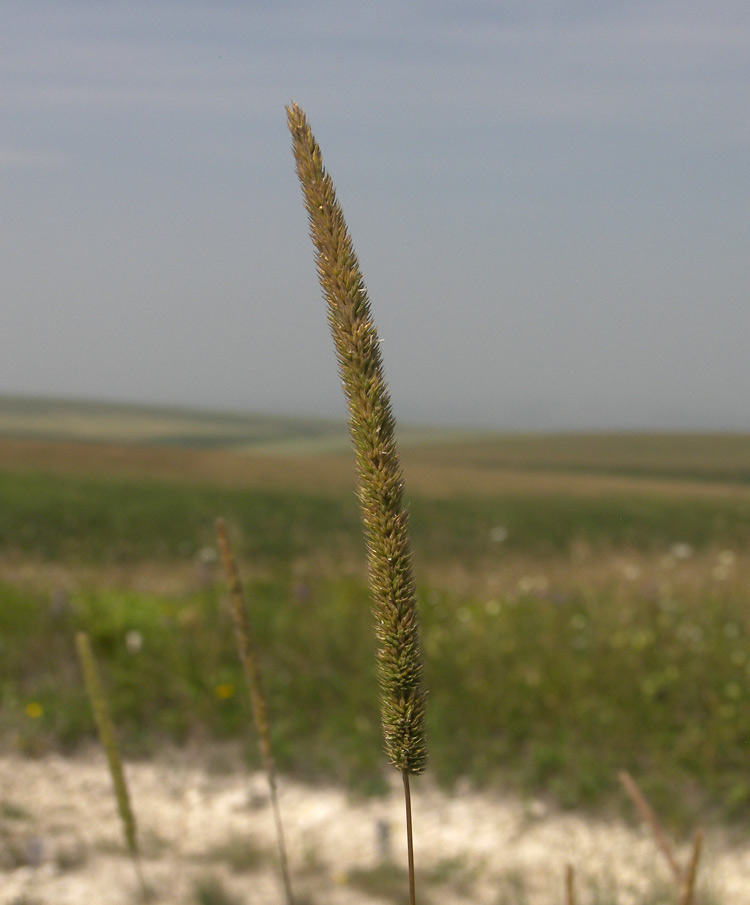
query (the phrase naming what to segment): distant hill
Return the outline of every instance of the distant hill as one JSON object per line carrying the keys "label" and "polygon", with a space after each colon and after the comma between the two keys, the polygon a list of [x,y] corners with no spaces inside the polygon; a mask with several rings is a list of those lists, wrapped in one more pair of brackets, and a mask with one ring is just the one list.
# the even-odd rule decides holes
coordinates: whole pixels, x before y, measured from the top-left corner
{"label": "distant hill", "polygon": [[750,434],[609,432],[605,433],[508,434],[446,446],[425,447],[415,450],[412,456],[424,465],[432,463],[491,474],[512,471],[541,474],[593,475],[703,482],[720,482],[750,485]]}
{"label": "distant hill", "polygon": [[[272,453],[299,454],[340,452],[348,449],[349,439],[345,422],[326,419],[247,414],[118,403],[0,395],[0,438],[117,444],[194,449],[225,449]],[[470,439],[475,436],[466,431],[452,431],[448,429],[405,427],[399,430],[399,442],[404,445]]]}
{"label": "distant hill", "polygon": [[[105,471],[188,477],[207,481],[264,483],[295,480],[301,486],[320,486],[352,481],[350,442],[344,421],[217,412],[164,407],[9,396],[0,396],[0,468]],[[410,488],[426,493],[470,492],[482,496],[497,493],[600,493],[645,490],[644,481],[663,489],[689,486],[702,493],[721,484],[726,492],[750,491],[750,434],[608,433],[570,434],[494,434],[398,424],[397,433]]]}

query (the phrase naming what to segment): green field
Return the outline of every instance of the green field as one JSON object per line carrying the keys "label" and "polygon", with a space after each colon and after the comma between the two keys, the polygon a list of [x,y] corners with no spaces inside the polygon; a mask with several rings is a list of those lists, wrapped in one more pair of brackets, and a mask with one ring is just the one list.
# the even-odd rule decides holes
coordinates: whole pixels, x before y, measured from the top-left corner
{"label": "green field", "polygon": [[[679,825],[710,814],[735,821],[750,817],[750,612],[746,604],[750,580],[750,436],[640,436],[478,437],[414,432],[404,454],[428,680],[431,771],[448,786],[461,779],[531,790],[567,806],[605,807],[612,802],[617,768],[629,768],[662,813]],[[0,423],[0,723],[2,743],[36,755],[57,747],[71,752],[94,735],[73,651],[73,632],[85,627],[100,659],[126,752],[146,756],[166,741],[245,738],[248,758],[255,757],[221,578],[213,558],[213,521],[225,516],[247,583],[270,698],[274,739],[281,767],[300,776],[341,780],[363,790],[379,788],[383,769],[363,550],[350,456],[305,444],[311,436],[331,436],[342,427],[273,420],[274,442],[283,435],[287,454],[252,447],[245,429],[223,434],[206,415],[205,432],[192,440],[181,414],[151,413],[162,430],[113,428],[121,412],[103,406],[82,434],[67,425],[55,436],[55,408],[37,408],[39,431],[12,429],[7,400]]]}

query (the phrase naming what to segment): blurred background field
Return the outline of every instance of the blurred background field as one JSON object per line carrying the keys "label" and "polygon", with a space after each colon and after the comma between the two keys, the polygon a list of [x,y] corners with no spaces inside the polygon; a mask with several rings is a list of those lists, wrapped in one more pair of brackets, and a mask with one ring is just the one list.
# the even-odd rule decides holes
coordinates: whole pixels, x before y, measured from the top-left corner
{"label": "blurred background field", "polygon": [[[493,435],[407,429],[402,442],[429,687],[431,773],[448,788],[460,781],[533,793],[565,807],[609,808],[617,800],[616,770],[629,769],[665,820],[682,827],[708,815],[732,822],[750,817],[747,747],[750,736],[750,552],[750,435]],[[2,745],[36,757],[54,749],[73,753],[95,736],[72,646],[75,629],[88,631],[103,670],[126,754],[148,757],[166,743],[242,740],[248,760],[256,758],[212,534],[215,517],[225,516],[247,586],[269,697],[279,767],[299,778],[342,781],[361,792],[377,792],[384,782],[364,556],[345,426],[337,423],[5,399],[0,400],[0,725]]]}

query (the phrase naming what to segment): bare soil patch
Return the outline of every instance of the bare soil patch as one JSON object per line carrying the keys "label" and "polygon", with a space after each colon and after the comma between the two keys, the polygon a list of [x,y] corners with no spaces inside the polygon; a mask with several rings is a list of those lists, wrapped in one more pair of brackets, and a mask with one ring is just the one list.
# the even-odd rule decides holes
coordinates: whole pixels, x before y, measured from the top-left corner
{"label": "bare soil patch", "polygon": [[[424,903],[529,903],[561,902],[565,864],[575,864],[581,902],[597,901],[636,905],[650,889],[668,887],[669,875],[648,832],[613,820],[595,820],[553,811],[540,801],[462,789],[447,795],[424,778],[415,784],[415,826],[421,897]],[[283,900],[276,872],[273,823],[263,774],[245,774],[230,748],[200,755],[174,751],[153,762],[131,764],[127,769],[144,855],[144,873],[162,905],[196,903],[196,883],[212,876],[242,903],[275,903]],[[88,901],[100,905],[131,905],[139,899],[134,873],[126,854],[103,757],[96,751],[70,760],[56,755],[33,761],[11,755],[0,758],[0,905],[77,905]],[[343,789],[312,787],[281,780],[281,800],[299,901],[353,904],[395,900],[383,878],[403,865],[403,814],[397,781],[391,794],[381,798],[353,800]],[[708,830],[701,879],[713,902],[750,903],[750,842],[733,840],[725,830]]]}

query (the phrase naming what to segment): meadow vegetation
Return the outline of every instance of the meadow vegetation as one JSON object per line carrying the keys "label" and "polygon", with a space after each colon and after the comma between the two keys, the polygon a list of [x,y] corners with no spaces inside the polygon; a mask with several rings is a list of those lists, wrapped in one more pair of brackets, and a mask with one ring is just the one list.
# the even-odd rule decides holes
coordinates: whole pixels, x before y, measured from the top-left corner
{"label": "meadow vegetation", "polygon": [[[684,827],[702,813],[740,821],[750,814],[750,786],[746,774],[750,675],[748,610],[750,503],[741,492],[726,494],[724,484],[660,477],[647,492],[635,481],[636,490],[603,497],[585,491],[548,494],[498,488],[484,497],[440,492],[411,495],[409,502],[430,703],[428,719],[432,774],[448,787],[462,778],[524,789],[570,807],[601,807],[619,799],[615,771],[629,768],[664,818]],[[7,470],[0,475],[0,637],[2,641],[2,739],[34,755],[57,747],[71,752],[95,734],[73,652],[74,633],[86,630],[105,674],[115,723],[128,756],[149,754],[165,741],[242,738],[246,710],[224,585],[214,560],[213,518],[225,513],[244,575],[274,723],[275,752],[281,770],[303,777],[342,780],[363,791],[379,789],[383,782],[368,596],[355,498],[333,481],[317,494],[276,487],[232,491],[207,483],[80,476],[73,468],[69,476]],[[470,446],[415,449],[413,469],[418,478],[420,454],[460,479]],[[491,443],[477,444],[477,456],[487,456]],[[236,454],[250,473],[254,459]],[[613,468],[605,457],[596,471]]]}

